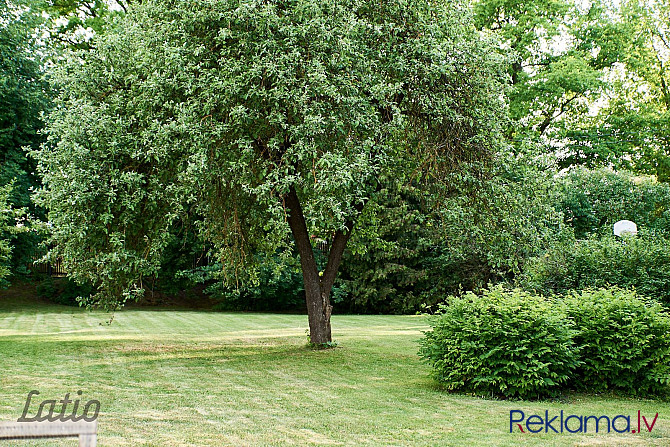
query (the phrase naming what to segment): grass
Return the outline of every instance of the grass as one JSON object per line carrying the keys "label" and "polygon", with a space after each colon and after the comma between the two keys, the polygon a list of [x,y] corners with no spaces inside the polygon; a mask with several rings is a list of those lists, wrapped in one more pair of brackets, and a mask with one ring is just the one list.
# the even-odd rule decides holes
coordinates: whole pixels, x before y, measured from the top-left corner
{"label": "grass", "polygon": [[[102,407],[99,419],[99,446],[268,446],[272,445],[425,446],[670,445],[670,410],[668,402],[574,395],[556,401],[524,402],[489,400],[441,392],[429,377],[429,369],[417,358],[417,341],[427,326],[423,316],[333,316],[333,330],[340,347],[328,350],[307,350],[306,316],[133,309],[117,312],[109,325],[110,314],[42,303],[18,297],[18,290],[0,292],[0,420],[11,421],[20,417],[29,390],[39,390],[39,399],[60,399],[67,393],[83,392],[82,400],[98,399]],[[509,434],[509,411],[514,409],[539,414],[546,410],[584,415],[653,414],[660,413],[652,434]],[[0,445],[75,446],[76,440],[0,442]]]}

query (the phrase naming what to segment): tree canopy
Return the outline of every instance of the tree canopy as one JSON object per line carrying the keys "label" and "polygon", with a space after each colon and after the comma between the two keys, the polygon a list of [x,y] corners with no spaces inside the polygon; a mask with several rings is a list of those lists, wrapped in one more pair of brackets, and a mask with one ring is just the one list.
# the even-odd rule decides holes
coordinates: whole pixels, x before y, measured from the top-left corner
{"label": "tree canopy", "polygon": [[577,165],[615,167],[655,175],[661,180],[670,179],[670,162],[668,144],[668,80],[667,67],[670,62],[669,9],[664,3],[652,1],[592,2],[587,3],[558,0],[531,2],[512,0],[474,0],[473,7],[476,25],[482,32],[497,36],[501,53],[510,55],[509,71],[511,88],[509,92],[511,123],[506,134],[519,148],[532,141],[543,151],[552,150],[562,169]]}
{"label": "tree canopy", "polygon": [[[37,201],[48,208],[55,256],[61,255],[73,276],[95,282],[100,288],[99,299],[115,301],[141,287],[141,276],[154,273],[170,227],[180,221],[213,243],[216,255],[229,272],[239,271],[251,250],[274,250],[293,239],[301,258],[313,343],[330,342],[330,291],[345,246],[361,209],[384,182],[405,182],[411,175],[444,179],[447,172],[463,172],[497,150],[500,117],[505,115],[500,58],[477,33],[464,6],[458,2],[404,1],[371,2],[351,0],[279,0],[275,1],[211,0],[192,2],[156,0],[138,5],[96,41],[95,49],[72,58],[56,75],[62,92],[48,130],[49,142],[37,155],[45,185]],[[316,234],[331,242],[327,267],[318,273],[309,237]]]}

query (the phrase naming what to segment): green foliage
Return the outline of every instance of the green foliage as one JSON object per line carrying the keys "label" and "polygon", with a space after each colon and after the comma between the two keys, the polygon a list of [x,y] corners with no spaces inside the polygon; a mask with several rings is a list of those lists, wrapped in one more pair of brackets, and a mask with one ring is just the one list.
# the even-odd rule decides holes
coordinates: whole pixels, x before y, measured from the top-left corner
{"label": "green foliage", "polygon": [[[665,108],[644,103],[642,99],[622,97],[611,101],[611,107],[604,110],[596,117],[586,117],[566,125],[565,138],[565,150],[559,162],[562,167],[581,165],[588,167],[610,166],[643,174],[654,175],[660,181],[667,183],[670,179],[670,142],[667,138],[670,134],[670,116]],[[642,87],[627,85],[622,85],[614,89],[613,95],[622,92],[630,92]]]}
{"label": "green foliage", "polygon": [[[46,93],[47,85],[42,76],[39,55],[39,46],[31,36],[36,23],[34,14],[10,3],[2,1],[0,5],[0,14],[3,19],[0,23],[0,99],[2,106],[0,110],[0,171],[0,184],[5,185],[15,178],[21,183],[33,184],[27,171],[30,166],[22,150],[23,146],[37,147],[42,139],[37,134],[42,125],[40,113],[46,109],[48,101]],[[27,201],[16,205],[27,206]],[[16,201],[21,200],[15,196],[11,200]]]}
{"label": "green foliage", "polygon": [[[460,293],[464,290],[478,290],[490,283],[505,281],[512,282],[523,270],[528,259],[545,251],[558,241],[571,238],[571,229],[563,224],[561,215],[554,207],[554,180],[545,162],[529,156],[501,156],[492,168],[493,178],[471,182],[453,179],[452,188],[446,196],[437,193],[429,194],[424,188],[408,185],[396,190],[385,188],[367,205],[360,222],[362,228],[352,237],[351,250],[344,259],[341,279],[342,305],[355,312],[410,313],[436,304],[446,295]],[[468,194],[466,188],[477,189],[477,195]]]}
{"label": "green foliage", "polygon": [[510,116],[513,121],[507,136],[520,145],[528,138],[536,140],[541,136],[554,137],[561,129],[564,116],[583,115],[588,109],[587,104],[597,98],[602,86],[602,66],[598,66],[596,59],[590,49],[583,46],[577,31],[591,11],[583,11],[572,2],[561,0],[547,0],[530,2],[514,0],[476,0],[472,6],[477,27],[484,32],[496,36],[502,53],[508,55],[508,70],[510,77]]}
{"label": "green foliage", "polygon": [[[544,253],[529,261],[519,282],[527,289],[533,289],[545,294],[560,293],[592,287],[603,287],[615,285],[625,288],[634,288],[640,293],[670,305],[670,220],[670,187],[646,177],[636,177],[624,172],[615,172],[608,169],[575,169],[557,181],[556,187],[552,193],[556,209],[564,215],[565,223],[574,229],[576,241],[568,238],[556,243]],[[623,219],[631,220],[637,223],[640,233],[638,237],[616,238],[612,233],[614,223]]]}
{"label": "green foliage", "polygon": [[9,191],[8,187],[0,188],[0,287],[6,286],[9,283],[5,280],[11,274],[10,265],[11,247],[9,242],[11,210],[9,207],[7,198]]}
{"label": "green foliage", "polygon": [[633,288],[641,294],[658,300],[670,307],[670,241],[642,233],[637,238],[632,236],[619,239],[612,235],[559,244],[551,249],[545,254],[529,262],[521,282],[526,289],[536,290],[544,294],[565,293],[573,290],[614,285],[623,288]]}
{"label": "green foliage", "polygon": [[654,175],[661,181],[670,180],[670,119],[670,79],[667,68],[670,61],[670,8],[667,3],[649,0],[574,2],[562,0],[537,1],[499,0],[476,0],[471,4],[477,28],[497,38],[501,52],[508,57],[510,116],[513,122],[509,127],[508,136],[518,147],[530,140],[538,142],[554,153],[562,168],[580,165],[591,167],[611,166]]}
{"label": "green foliage", "polygon": [[385,187],[367,204],[359,223],[361,230],[355,233],[350,244],[351,248],[344,257],[341,276],[336,284],[340,285],[339,296],[333,300],[348,311],[368,313],[412,313],[427,305],[435,304],[436,298],[444,295],[443,283],[447,275],[442,257],[447,255],[434,213],[430,211],[430,204],[435,200],[414,185]]}
{"label": "green foliage", "polygon": [[670,315],[656,302],[644,299],[632,292],[614,288],[610,289],[589,290],[571,294],[564,299],[568,318],[574,322],[576,331],[574,341],[580,348],[582,362],[573,381],[578,388],[592,392],[596,391],[611,390],[628,394],[643,396],[667,393],[670,389]]}
{"label": "green foliage", "polygon": [[202,241],[198,239],[194,231],[182,222],[179,222],[170,229],[169,238],[161,255],[160,268],[156,276],[151,278],[151,291],[158,291],[170,295],[175,295],[194,286],[194,279],[201,280],[201,276],[194,277],[188,273],[202,266],[206,266],[209,261],[207,253],[207,245]]}
{"label": "green foliage", "polygon": [[440,224],[445,231],[446,251],[458,261],[454,270],[460,271],[464,286],[484,287],[490,282],[512,281],[522,272],[528,259],[560,241],[571,237],[571,230],[563,224],[561,213],[556,211],[552,202],[553,180],[550,162],[521,153],[517,155],[507,154],[502,155],[493,170],[495,178],[477,184],[480,193],[474,202],[470,197],[457,194],[447,201],[443,210]]}
{"label": "green foliage", "polygon": [[614,223],[622,219],[633,220],[640,229],[661,235],[670,236],[670,186],[664,183],[658,183],[647,177],[636,177],[624,172],[616,172],[609,169],[602,168],[593,170],[577,169],[572,171],[558,181],[555,206],[564,216],[566,224],[574,228],[575,238],[582,239],[592,234],[605,235],[612,234]]}
{"label": "green foliage", "polygon": [[111,19],[126,13],[132,4],[142,2],[140,0],[59,0],[46,2],[40,5],[49,16],[49,20],[46,28],[49,32],[52,45],[59,45],[67,49],[78,50],[90,50],[95,48],[96,36],[104,33]]}
{"label": "green foliage", "polygon": [[520,290],[506,291],[499,287],[484,291],[480,296],[470,293],[458,298],[451,298],[448,303],[434,319],[431,331],[426,332],[419,353],[422,358],[433,366],[435,378],[448,389],[474,393],[478,395],[529,398],[536,398],[553,395],[568,382],[578,364],[578,350],[572,339],[573,331],[565,322],[565,316],[553,300],[533,296]]}
{"label": "green foliage", "polygon": [[[39,185],[39,180],[35,173],[37,163],[26,154],[26,149],[36,149],[44,139],[39,133],[43,126],[41,114],[49,108],[51,91],[44,77],[41,66],[45,50],[43,45],[33,35],[41,20],[37,11],[28,8],[32,3],[23,1],[13,2],[0,1],[0,95],[0,188],[9,188],[6,196],[8,206],[14,210],[12,218],[16,219],[22,226],[14,228],[11,232],[0,229],[0,238],[8,242],[12,249],[7,266],[13,275],[27,273],[26,266],[30,261],[39,238],[34,232],[18,231],[18,228],[28,229],[31,216],[40,216],[40,211],[35,208],[30,199],[31,192]],[[4,250],[5,257],[9,253]]]}
{"label": "green foliage", "polygon": [[204,291],[219,302],[213,306],[215,310],[275,311],[304,309],[305,305],[304,288],[300,266],[295,257],[289,257],[277,255],[271,256],[259,254],[253,274],[253,279],[243,282],[236,287],[221,280],[220,273],[222,269],[220,265],[215,264],[200,269],[192,278],[199,276],[198,282],[211,282]]}
{"label": "green foliage", "polygon": [[667,182],[670,178],[670,130],[669,124],[670,96],[668,88],[670,80],[667,69],[670,58],[670,8],[666,2],[645,1],[598,2],[591,9],[591,20],[581,26],[578,35],[582,47],[596,54],[595,60],[603,67],[611,64],[611,68],[604,72],[605,86],[602,99],[592,112],[570,120],[565,130],[565,139],[561,157],[563,166],[579,164],[590,166],[612,166],[654,175],[661,181]]}
{"label": "green foliage", "polygon": [[561,390],[572,389],[591,391],[609,390],[630,395],[666,394],[670,389],[670,315],[657,302],[643,298],[633,292],[615,288],[574,292],[564,297],[551,299],[516,290],[510,292],[499,287],[484,291],[480,296],[470,293],[458,298],[451,298],[432,322],[432,331],[426,332],[419,351],[420,356],[433,366],[434,377],[449,390],[466,391],[480,395],[531,398],[554,395]]}
{"label": "green foliage", "polygon": [[80,306],[83,301],[84,304],[93,290],[90,285],[80,285],[67,278],[54,278],[49,276],[37,283],[37,292],[40,297],[48,300],[54,303],[70,306]]}
{"label": "green foliage", "polygon": [[214,310],[271,311],[286,311],[304,309],[305,303],[304,287],[299,262],[291,252],[279,252],[272,255],[257,253],[254,260],[244,272],[245,280],[236,282],[227,280],[223,276],[226,272],[217,261],[193,268],[182,266],[175,276],[177,280],[185,281],[191,284],[205,284],[204,292],[209,295],[217,302],[214,306]]}
{"label": "green foliage", "polygon": [[36,154],[45,183],[36,201],[50,211],[52,256],[61,256],[74,278],[100,285],[100,302],[115,303],[142,290],[141,278],[156,275],[174,222],[189,221],[202,240],[213,243],[213,254],[233,279],[260,252],[273,253],[289,244],[284,197],[294,187],[302,204],[311,235],[350,230],[346,226],[359,215],[358,208],[376,192],[380,179],[405,182],[409,172],[426,171],[439,178],[446,171],[467,171],[497,148],[500,116],[505,116],[499,85],[499,58],[475,32],[464,9],[458,2],[361,2],[353,0],[300,0],[263,2],[216,0],[181,2],[155,0],[138,5],[95,41],[96,48],[69,59],[55,76],[62,93],[49,123],[49,143]]}

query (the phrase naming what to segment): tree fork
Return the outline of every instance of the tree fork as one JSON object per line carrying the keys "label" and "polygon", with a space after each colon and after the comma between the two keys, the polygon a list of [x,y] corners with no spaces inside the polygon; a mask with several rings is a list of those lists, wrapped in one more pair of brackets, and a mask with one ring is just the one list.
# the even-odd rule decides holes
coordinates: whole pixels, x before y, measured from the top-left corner
{"label": "tree fork", "polygon": [[[301,205],[294,187],[291,186],[288,193],[284,198],[288,211],[287,219],[293,235],[296,246],[299,252],[307,305],[310,330],[310,342],[316,345],[322,345],[332,341],[330,318],[332,311],[332,306],[330,302],[330,294],[343,256],[344,250],[352,232],[353,226],[353,221],[348,221],[346,225],[348,232],[339,230],[335,233],[329,254],[327,264],[322,277],[320,277]],[[360,213],[364,203],[354,206]]]}

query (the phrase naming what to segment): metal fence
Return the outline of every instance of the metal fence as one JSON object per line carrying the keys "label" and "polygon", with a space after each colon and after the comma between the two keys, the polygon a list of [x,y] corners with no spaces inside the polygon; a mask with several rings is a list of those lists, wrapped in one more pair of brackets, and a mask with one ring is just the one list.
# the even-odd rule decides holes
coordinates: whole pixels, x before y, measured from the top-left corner
{"label": "metal fence", "polygon": [[33,262],[28,265],[28,269],[35,273],[45,274],[51,276],[60,277],[68,275],[63,266],[62,260],[58,259],[54,262],[38,262],[42,258],[39,256],[33,256],[32,261]]}

